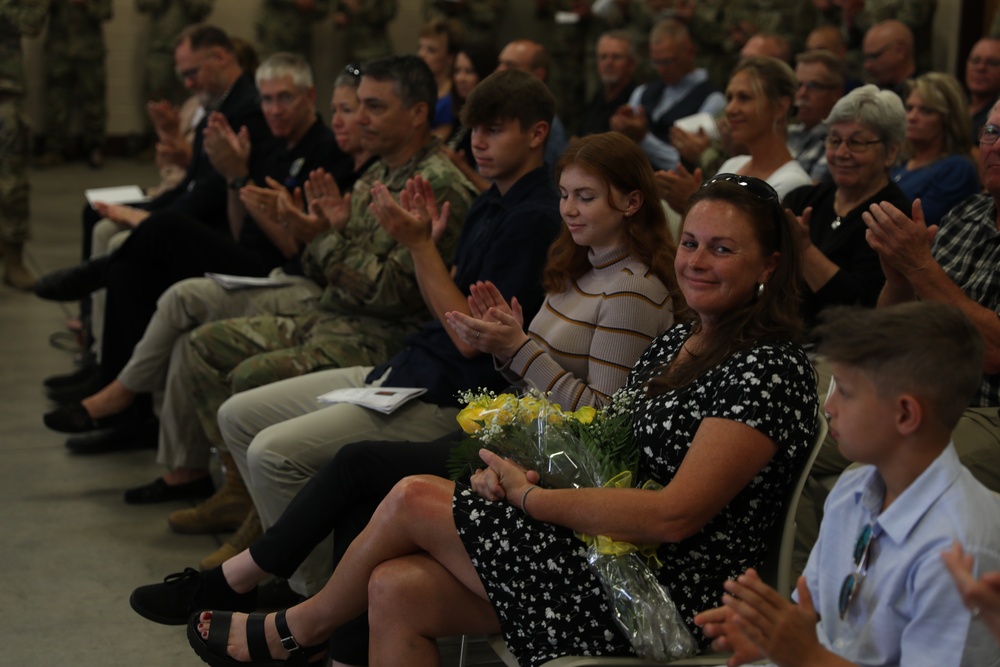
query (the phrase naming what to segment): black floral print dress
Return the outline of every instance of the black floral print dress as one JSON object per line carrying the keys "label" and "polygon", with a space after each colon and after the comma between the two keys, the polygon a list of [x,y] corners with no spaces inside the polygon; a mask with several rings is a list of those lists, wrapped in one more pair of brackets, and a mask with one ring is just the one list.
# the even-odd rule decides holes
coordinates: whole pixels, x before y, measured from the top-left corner
{"label": "black floral print dress", "polygon": [[[666,486],[674,476],[703,418],[712,417],[742,422],[772,438],[779,450],[771,461],[703,530],[682,542],[661,544],[658,555],[664,564],[656,576],[667,587],[684,620],[702,645],[708,643],[693,622],[695,613],[719,604],[724,581],[762,563],[765,537],[776,520],[783,499],[813,440],[817,413],[817,396],[812,368],[803,350],[792,344],[764,344],[739,353],[683,389],[635,401],[633,426],[640,448],[639,481],[653,479]],[[564,655],[626,655],[632,652],[628,641],[615,624],[599,580],[588,569],[585,546],[567,529],[530,519],[507,502],[489,502],[460,484],[454,496],[454,513],[457,529],[498,615],[507,645],[523,667],[533,666]],[[638,361],[625,388],[640,388],[646,379],[672,360],[691,331],[691,324],[679,324],[656,339]]]}

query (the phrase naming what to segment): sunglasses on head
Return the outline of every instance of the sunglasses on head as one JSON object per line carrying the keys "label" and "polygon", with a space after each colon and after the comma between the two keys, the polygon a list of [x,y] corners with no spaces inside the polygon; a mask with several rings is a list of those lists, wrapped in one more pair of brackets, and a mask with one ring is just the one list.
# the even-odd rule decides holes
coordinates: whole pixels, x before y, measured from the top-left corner
{"label": "sunglasses on head", "polygon": [[758,178],[731,173],[718,174],[704,182],[701,187],[704,188],[720,182],[728,182],[745,188],[747,192],[762,201],[770,201],[779,202],[779,196],[772,186],[765,181]]}

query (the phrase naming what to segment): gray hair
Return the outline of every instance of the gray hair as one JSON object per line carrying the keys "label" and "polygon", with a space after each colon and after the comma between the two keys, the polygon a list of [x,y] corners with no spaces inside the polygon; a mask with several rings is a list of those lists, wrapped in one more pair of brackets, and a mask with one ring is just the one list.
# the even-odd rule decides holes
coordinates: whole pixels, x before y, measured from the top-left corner
{"label": "gray hair", "polygon": [[635,43],[635,39],[633,35],[624,29],[615,29],[604,32],[600,35],[598,41],[605,38],[626,43],[628,56],[634,61],[638,59],[638,55]]}
{"label": "gray hair", "polygon": [[829,125],[844,122],[857,121],[865,125],[875,132],[887,150],[893,146],[900,146],[905,136],[906,114],[901,100],[894,92],[880,90],[876,85],[868,84],[855,89],[836,102],[825,122]]}
{"label": "gray hair", "polygon": [[270,81],[287,76],[291,78],[293,85],[300,88],[311,88],[314,84],[312,72],[309,64],[301,55],[285,52],[278,52],[266,59],[256,70],[255,79],[258,88],[264,81]]}

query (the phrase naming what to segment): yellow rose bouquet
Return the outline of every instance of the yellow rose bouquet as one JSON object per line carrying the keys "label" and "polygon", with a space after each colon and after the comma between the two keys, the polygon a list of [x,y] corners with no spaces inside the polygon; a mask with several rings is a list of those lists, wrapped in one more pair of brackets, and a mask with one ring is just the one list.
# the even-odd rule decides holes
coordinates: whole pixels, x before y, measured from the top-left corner
{"label": "yellow rose bouquet", "polygon": [[[467,476],[482,465],[478,455],[479,448],[486,448],[540,474],[540,484],[551,488],[632,487],[638,463],[638,449],[632,433],[631,409],[636,393],[622,390],[616,393],[608,405],[600,409],[586,407],[568,413],[539,392],[531,391],[520,395],[512,393],[470,392],[459,397],[466,405],[457,418],[462,430],[471,437],[458,446],[451,457],[450,468],[453,480]],[[637,655],[643,659],[664,661],[692,655],[697,651],[697,644],[681,618],[667,591],[658,581],[652,569],[660,566],[656,556],[656,546],[617,542],[607,537],[576,534],[588,547],[588,562],[601,581],[614,611],[616,622],[630,640]],[[655,483],[645,483],[644,488],[655,488]]]}

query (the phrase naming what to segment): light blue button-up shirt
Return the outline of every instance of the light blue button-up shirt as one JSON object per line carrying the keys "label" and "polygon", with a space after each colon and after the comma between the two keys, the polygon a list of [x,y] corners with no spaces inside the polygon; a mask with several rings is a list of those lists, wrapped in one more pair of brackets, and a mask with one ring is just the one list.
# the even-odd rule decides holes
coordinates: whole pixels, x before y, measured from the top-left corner
{"label": "light blue button-up shirt", "polygon": [[[960,463],[952,444],[882,513],[885,488],[881,477],[872,465],[844,473],[827,499],[819,536],[811,554],[804,574],[821,620],[816,628],[821,644],[842,657],[862,666],[945,667],[988,667],[1000,665],[1000,649],[981,621],[975,620],[963,605],[955,584],[939,555],[957,541],[975,558],[975,575],[1000,568],[1000,499],[975,479]],[[866,575],[843,621],[839,615],[839,593],[844,578],[856,570],[852,551],[863,526],[874,523],[874,533]]]}

